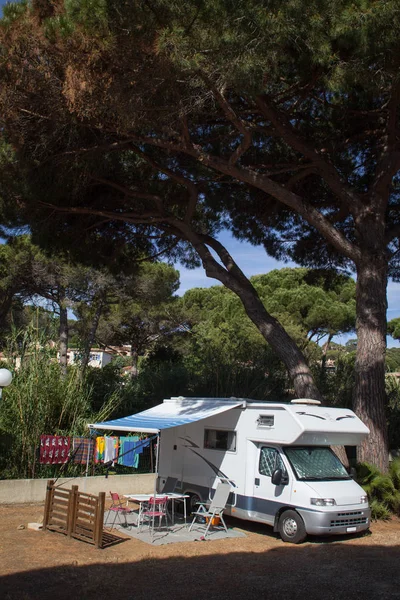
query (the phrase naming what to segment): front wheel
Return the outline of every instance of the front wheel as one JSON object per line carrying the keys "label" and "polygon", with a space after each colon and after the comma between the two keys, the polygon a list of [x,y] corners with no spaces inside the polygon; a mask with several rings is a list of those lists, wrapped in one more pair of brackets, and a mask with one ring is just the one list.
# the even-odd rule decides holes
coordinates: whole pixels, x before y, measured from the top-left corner
{"label": "front wheel", "polygon": [[194,512],[196,512],[199,508],[199,504],[201,501],[201,499],[199,495],[195,493],[190,493],[189,491],[189,497],[187,500],[187,510],[189,517]]}
{"label": "front wheel", "polygon": [[307,534],[303,520],[299,514],[294,510],[288,510],[283,512],[279,520],[278,529],[281,537],[284,542],[290,542],[296,544],[303,542],[306,538]]}

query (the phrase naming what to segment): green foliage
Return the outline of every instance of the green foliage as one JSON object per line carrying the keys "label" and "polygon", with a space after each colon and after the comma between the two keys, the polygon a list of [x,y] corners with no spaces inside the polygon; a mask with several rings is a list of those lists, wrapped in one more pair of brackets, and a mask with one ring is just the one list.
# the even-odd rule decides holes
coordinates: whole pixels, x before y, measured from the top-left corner
{"label": "green foliage", "polygon": [[237,296],[223,287],[197,288],[188,291],[182,298],[182,309],[187,318],[187,326],[190,333],[187,337],[185,364],[190,376],[190,389],[195,395],[252,397],[261,399],[282,397],[287,384],[285,370],[252,322],[247,318],[242,305]]}
{"label": "green foliage", "polygon": [[400,448],[400,382],[394,377],[386,376],[387,407],[386,413],[387,413],[388,426],[389,448],[394,449]]}
{"label": "green foliage", "polygon": [[392,513],[389,507],[385,503],[381,502],[375,498],[370,501],[371,515],[372,520],[390,520],[392,516]]}
{"label": "green foliage", "polygon": [[400,490],[400,459],[396,457],[391,463],[389,467],[389,474],[392,480],[394,485],[397,490]]}
{"label": "green foliage", "polygon": [[38,462],[39,435],[47,433],[72,436],[87,434],[87,422],[107,419],[117,407],[119,402],[118,396],[114,393],[104,397],[103,402],[97,411],[92,410],[90,388],[83,382],[77,369],[70,369],[65,377],[61,376],[60,367],[51,355],[46,341],[33,329],[29,329],[24,332],[18,333],[10,341],[8,356],[18,360],[19,366],[14,368],[14,375],[12,385],[4,391],[0,416],[0,432],[8,441],[5,447],[6,451],[1,456],[1,477],[34,477],[40,474],[47,476],[48,469],[42,468]]}
{"label": "green foliage", "polygon": [[24,14],[28,6],[28,0],[19,0],[16,2],[8,2],[2,6],[3,17],[2,20],[5,26],[13,24],[18,18]]}
{"label": "green foliage", "polygon": [[325,400],[329,405],[352,408],[353,404],[353,399],[355,380],[355,361],[356,357],[354,352],[339,352],[335,358],[335,368],[334,372],[324,374],[321,389],[323,391]]}
{"label": "green foliage", "polygon": [[[127,277],[121,274],[115,278],[113,284],[108,286],[101,297],[103,308],[96,334],[96,338],[103,346],[110,345],[131,345],[131,359],[135,367],[139,356],[143,356],[160,338],[171,335],[179,327],[181,315],[175,309],[177,303],[175,293],[179,286],[179,273],[172,267],[164,263],[143,263],[137,269],[135,274]],[[96,308],[96,302],[92,302],[92,307],[83,301],[74,313],[80,318],[80,328],[83,334],[91,324],[90,318]]]}
{"label": "green foliage", "polygon": [[105,400],[115,396],[119,398],[118,403],[118,409],[123,403],[120,397],[121,385],[122,386],[120,365],[113,361],[101,369],[95,368],[89,368],[85,375],[85,382],[87,387],[90,391],[90,405],[92,410],[96,412],[101,411],[101,408],[104,404]]}
{"label": "green foliage", "polygon": [[309,340],[313,339],[317,341],[326,336],[331,336],[351,331],[355,325],[355,283],[352,278],[338,274],[331,270],[287,269],[273,270],[268,274],[252,277],[251,281],[257,290],[268,311],[279,319],[284,326],[296,325],[302,333],[303,343],[305,338]]}
{"label": "green foliage", "polygon": [[392,372],[400,372],[400,348],[386,348],[386,369],[389,373]]}
{"label": "green foliage", "polygon": [[363,463],[357,466],[357,477],[358,481],[368,495],[373,519],[389,519],[393,513],[399,516],[400,512],[400,459],[395,459],[391,464],[390,469],[388,474],[382,474],[377,467],[367,463]]}
{"label": "green foliage", "polygon": [[85,28],[88,32],[95,33],[102,29],[106,26],[108,14],[107,0],[65,0],[64,4],[67,18]]}
{"label": "green foliage", "polygon": [[390,321],[387,326],[388,332],[394,339],[400,339],[400,318],[395,318]]}

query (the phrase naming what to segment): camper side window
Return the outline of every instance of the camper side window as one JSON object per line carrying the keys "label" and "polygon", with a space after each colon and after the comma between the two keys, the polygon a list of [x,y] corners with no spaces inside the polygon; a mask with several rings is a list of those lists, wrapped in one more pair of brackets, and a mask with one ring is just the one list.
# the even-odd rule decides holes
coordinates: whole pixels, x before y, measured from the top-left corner
{"label": "camper side window", "polygon": [[266,447],[261,448],[259,466],[259,473],[263,475],[271,477],[274,470],[278,468],[283,470],[282,471],[285,476],[287,473],[279,452],[274,448]]}
{"label": "camper side window", "polygon": [[204,429],[204,448],[209,449],[226,450],[224,451],[236,452],[236,432],[232,431],[222,430]]}

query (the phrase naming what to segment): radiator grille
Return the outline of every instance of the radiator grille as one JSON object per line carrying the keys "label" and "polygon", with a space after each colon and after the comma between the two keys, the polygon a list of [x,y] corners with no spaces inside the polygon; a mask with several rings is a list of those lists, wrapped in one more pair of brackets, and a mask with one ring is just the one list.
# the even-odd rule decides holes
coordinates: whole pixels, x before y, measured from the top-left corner
{"label": "radiator grille", "polygon": [[330,524],[332,528],[333,527],[343,527],[354,526],[368,523],[368,521],[367,517],[361,516],[360,517],[346,518],[331,520]]}
{"label": "radiator grille", "polygon": [[360,516],[362,515],[362,511],[355,511],[353,512],[349,512],[337,513],[337,516],[340,517],[347,517]]}

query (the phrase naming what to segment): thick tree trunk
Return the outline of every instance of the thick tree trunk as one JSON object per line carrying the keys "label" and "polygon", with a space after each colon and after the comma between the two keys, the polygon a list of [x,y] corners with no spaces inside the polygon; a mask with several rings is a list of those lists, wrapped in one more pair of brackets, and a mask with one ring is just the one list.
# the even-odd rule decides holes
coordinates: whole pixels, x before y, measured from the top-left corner
{"label": "thick tree trunk", "polygon": [[[248,316],[256,326],[264,338],[286,367],[298,398],[322,399],[304,355],[293,340],[279,322],[267,312],[256,290],[221,243],[210,236],[195,234],[180,222],[178,227],[193,245],[201,258],[207,276],[218,280],[239,297]],[[210,253],[208,247],[212,248],[218,255],[224,267],[220,265]]]}
{"label": "thick tree trunk", "polygon": [[6,319],[12,307],[13,300],[16,292],[13,290],[5,293],[2,298],[0,302],[0,328],[5,327]]}
{"label": "thick tree trunk", "polygon": [[270,346],[287,368],[288,374],[293,383],[297,398],[308,398],[322,400],[322,396],[315,384],[311,371],[303,354],[294,341],[278,321],[268,313],[253,286],[248,281],[248,286],[245,287],[239,284],[233,287],[226,283],[224,284],[237,294],[242,302],[246,312]]}
{"label": "thick tree trunk", "polygon": [[383,471],[387,471],[388,465],[388,448],[387,425],[385,410],[386,397],[385,388],[386,317],[387,303],[386,299],[387,277],[387,261],[383,250],[381,258],[366,252],[357,269],[357,288],[356,292],[357,312],[357,348],[354,397],[354,410],[360,418],[370,430],[370,434],[367,439],[358,449],[358,462],[365,461],[374,464]]}
{"label": "thick tree trunk", "polygon": [[344,446],[331,446],[331,448],[336,455],[342,463],[346,468],[349,468],[349,461],[347,456],[346,451]]}
{"label": "thick tree trunk", "polygon": [[68,338],[68,318],[67,309],[65,301],[66,300],[64,291],[60,288],[60,297],[59,306],[60,314],[59,337],[59,344],[60,364],[62,373],[66,376],[67,370],[67,360]]}

